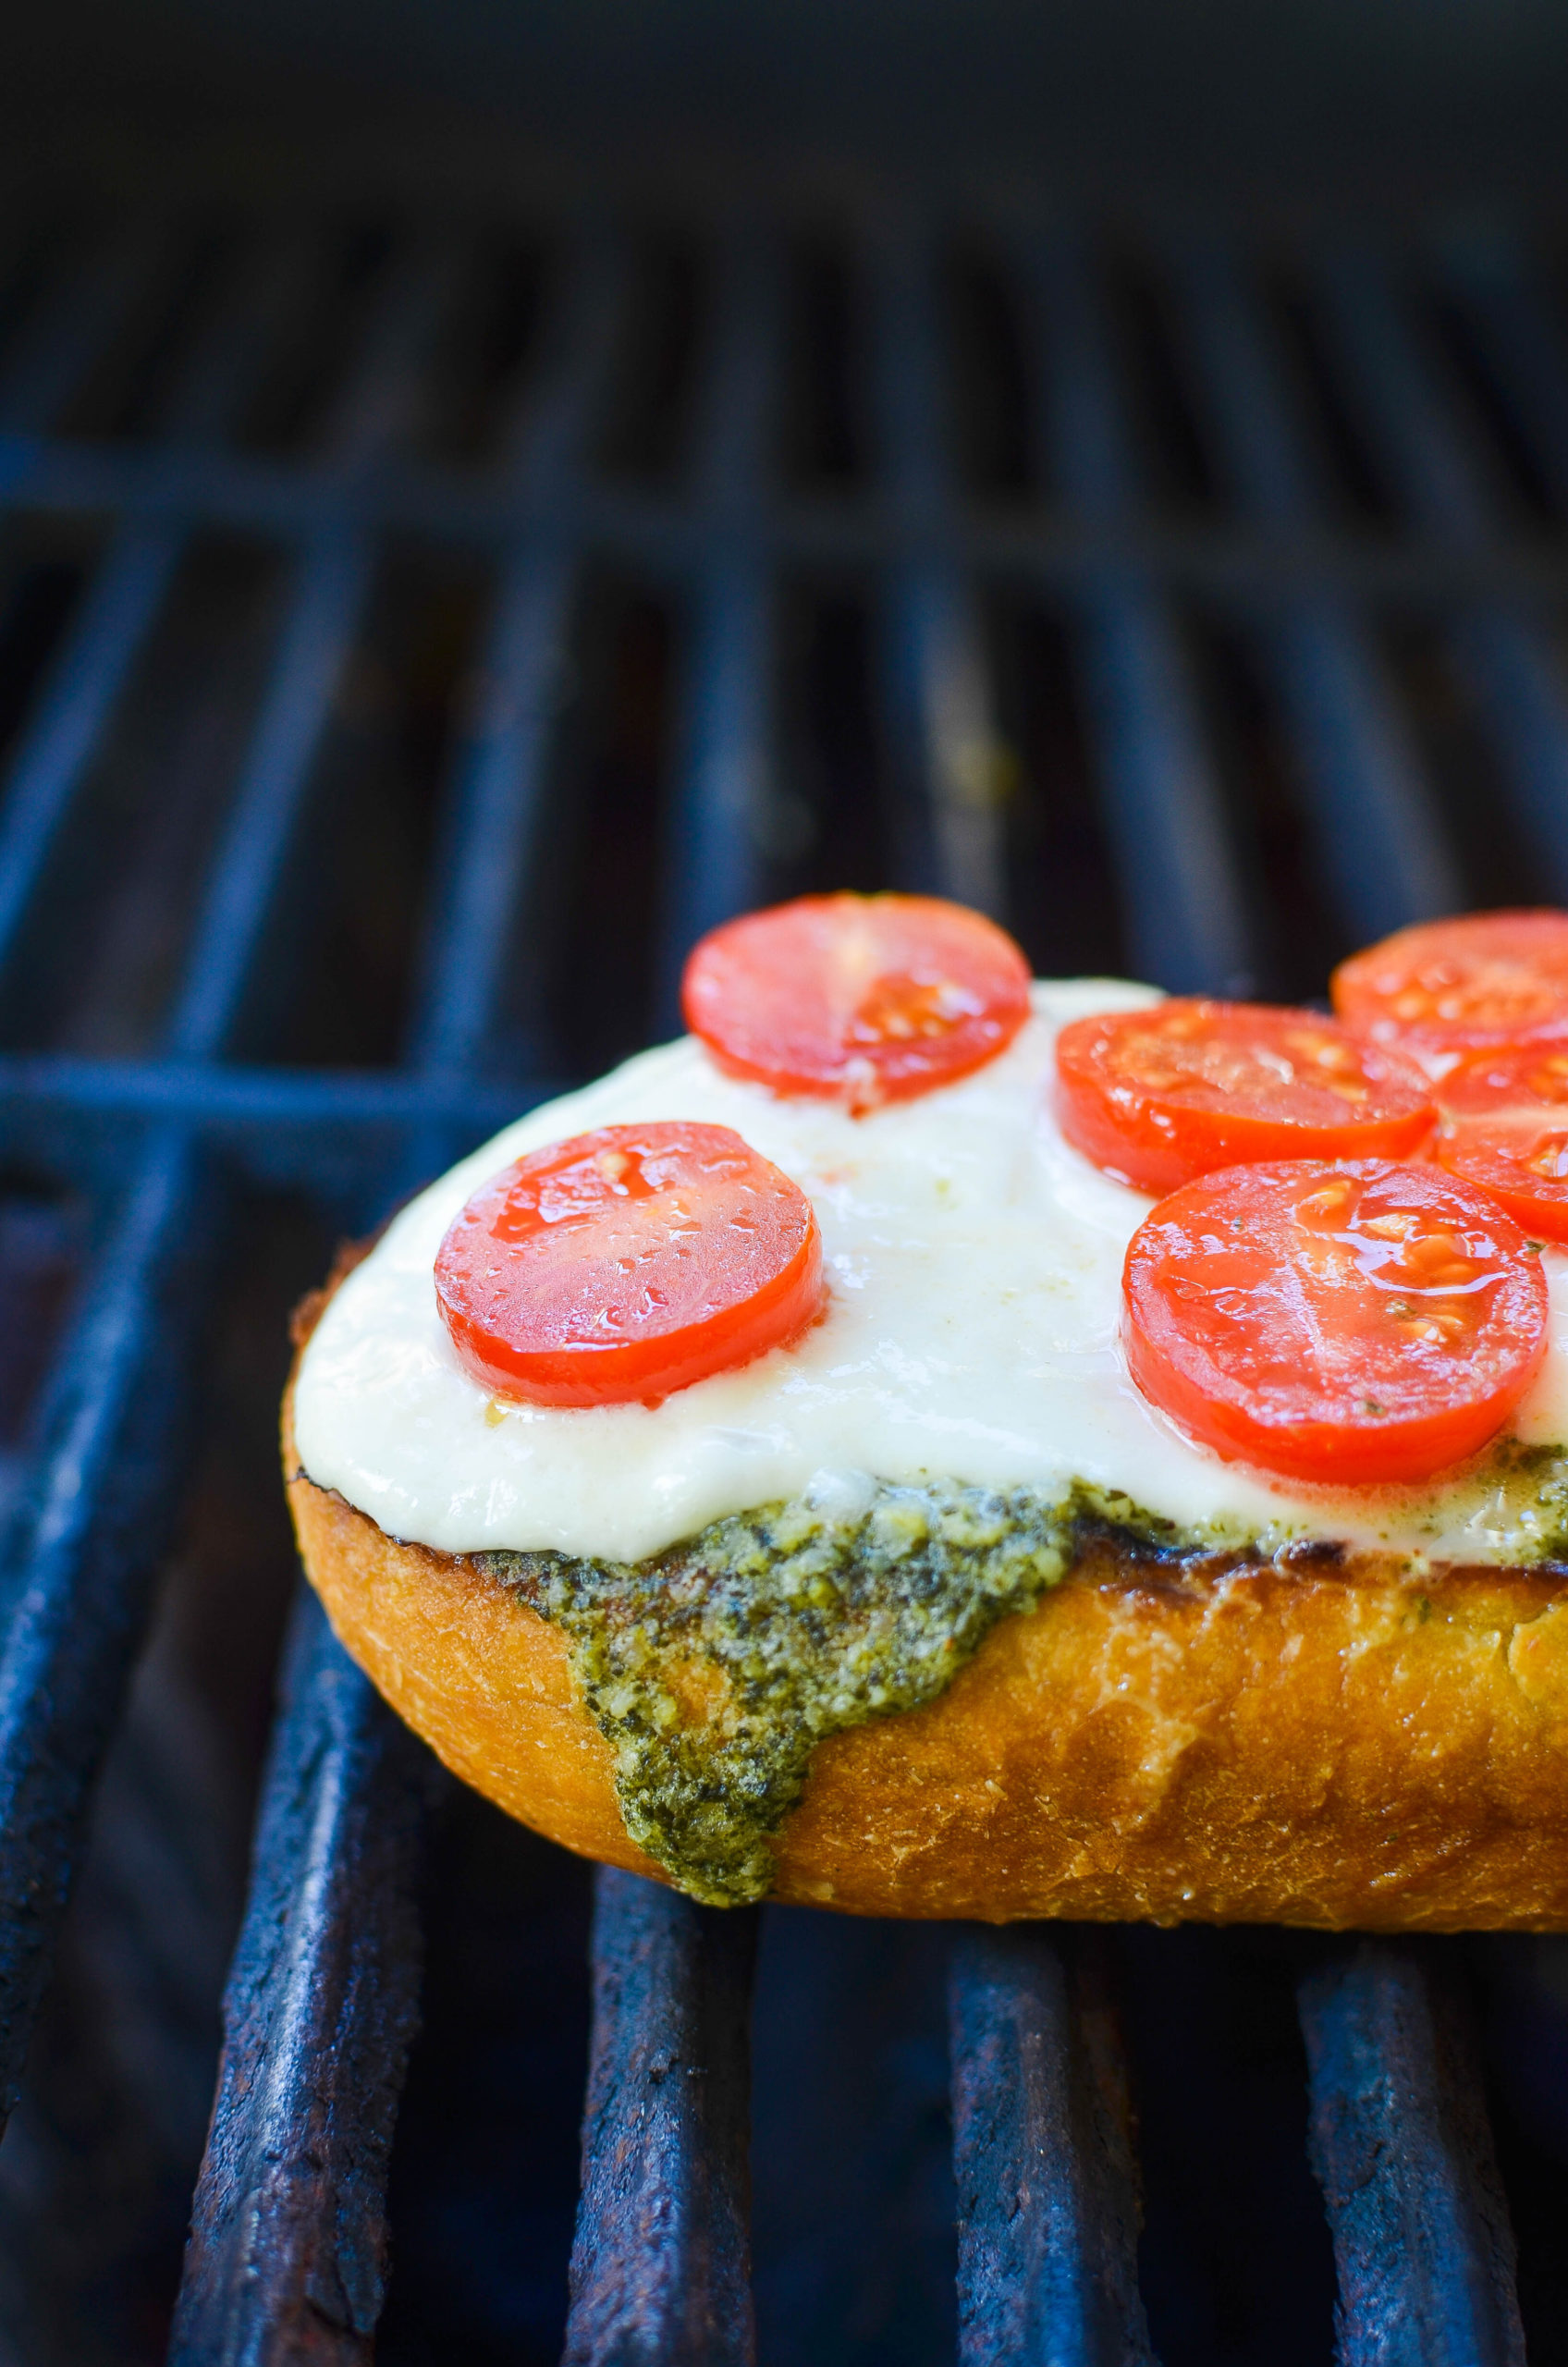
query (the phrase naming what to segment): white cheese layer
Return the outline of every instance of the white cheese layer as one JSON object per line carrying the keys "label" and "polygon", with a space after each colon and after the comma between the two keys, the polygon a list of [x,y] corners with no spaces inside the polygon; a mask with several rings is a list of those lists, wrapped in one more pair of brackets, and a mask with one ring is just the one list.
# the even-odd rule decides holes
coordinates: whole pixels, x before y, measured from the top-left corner
{"label": "white cheese layer", "polygon": [[[643,1054],[592,1086],[531,1111],[410,1204],[335,1296],[303,1356],[294,1411],[302,1467],[399,1539],[450,1551],[548,1549],[601,1560],[639,1561],[727,1514],[807,1493],[847,1509],[866,1495],[868,1476],[906,1484],[931,1477],[1062,1495],[1077,1479],[1190,1528],[1214,1528],[1274,1548],[1301,1534],[1422,1553],[1431,1559],[1507,1563],[1539,1558],[1546,1518],[1520,1491],[1488,1480],[1417,1493],[1330,1492],[1281,1483],[1196,1447],[1141,1396],[1128,1377],[1118,1337],[1123,1251],[1151,1201],[1097,1171],[1063,1141],[1051,1112],[1051,1049],[1058,1027],[1082,1014],[1155,1000],[1150,988],[1087,979],[1035,987],[1035,1015],[1005,1054],[957,1085],[857,1119],[825,1102],[784,1099],[722,1074],[693,1038]],[[654,1118],[725,1122],[794,1178],[815,1202],[831,1290],[827,1318],[794,1345],[678,1392],[660,1404],[561,1409],[500,1404],[460,1367],[437,1313],[432,1264],[449,1222],[477,1185],[523,1152],[593,1127]],[[1550,1251],[1551,1351],[1513,1431],[1527,1442],[1568,1440],[1568,1257]]]}

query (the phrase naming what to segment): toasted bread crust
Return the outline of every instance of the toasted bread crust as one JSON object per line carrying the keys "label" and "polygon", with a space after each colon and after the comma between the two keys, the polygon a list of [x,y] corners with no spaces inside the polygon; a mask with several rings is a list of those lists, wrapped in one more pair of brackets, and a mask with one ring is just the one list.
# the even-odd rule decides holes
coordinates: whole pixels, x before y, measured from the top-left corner
{"label": "toasted bread crust", "polygon": [[[816,1750],[805,1797],[778,1839],[777,1897],[884,1916],[1252,1920],[1378,1930],[1550,1929],[1568,1925],[1568,1571],[1443,1569],[1419,1578],[1377,1562],[1238,1564],[1167,1576],[1105,1538],[1029,1613],[1005,1619],[934,1704],[832,1735]],[[390,1539],[371,1518],[304,1477],[293,1448],[290,1387],[282,1427],[288,1488],[304,1565],[344,1646],[447,1766],[516,1818],[582,1855],[659,1878],[662,1870],[628,1838],[615,1797],[609,1748],[580,1702],[563,1635],[474,1561]]]}

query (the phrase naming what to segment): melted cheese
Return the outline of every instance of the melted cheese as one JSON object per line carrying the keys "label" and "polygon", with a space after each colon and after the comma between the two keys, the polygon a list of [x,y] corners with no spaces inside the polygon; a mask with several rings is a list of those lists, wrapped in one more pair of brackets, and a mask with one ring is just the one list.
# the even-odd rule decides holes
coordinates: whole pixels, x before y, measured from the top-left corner
{"label": "melted cheese", "polygon": [[[1052,1116],[1049,1085],[1053,1036],[1072,1017],[1156,1000],[1150,988],[1090,979],[1035,987],[1035,1015],[1003,1056],[957,1085],[862,1118],[724,1076],[694,1038],[643,1054],[592,1086],[533,1110],[451,1171],[406,1208],[335,1296],[303,1357],[295,1404],[302,1466],[398,1538],[450,1551],[550,1549],[599,1560],[639,1561],[729,1513],[801,1496],[847,1510],[867,1495],[869,1478],[1033,1487],[1053,1502],[1080,1481],[1194,1531],[1277,1547],[1304,1534],[1459,1561],[1537,1560],[1556,1520],[1525,1490],[1485,1475],[1427,1491],[1336,1493],[1281,1483],[1197,1447],[1141,1397],[1127,1374],[1118,1338],[1123,1251],[1151,1201],[1099,1172],[1063,1141]],[[659,1117],[725,1122],[798,1181],[816,1206],[831,1289],[827,1318],[796,1344],[647,1405],[559,1409],[497,1404],[459,1365],[436,1310],[432,1264],[447,1226],[476,1185],[523,1152],[594,1126]],[[1513,1431],[1525,1442],[1568,1440],[1568,1257],[1550,1252],[1551,1351]]]}

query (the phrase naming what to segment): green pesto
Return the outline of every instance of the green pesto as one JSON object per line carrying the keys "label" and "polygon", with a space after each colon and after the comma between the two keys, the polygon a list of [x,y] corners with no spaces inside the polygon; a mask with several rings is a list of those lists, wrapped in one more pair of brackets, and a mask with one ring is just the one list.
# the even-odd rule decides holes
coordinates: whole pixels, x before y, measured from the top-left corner
{"label": "green pesto", "polygon": [[1519,1566],[1568,1561],[1568,1451],[1555,1443],[1527,1444],[1507,1437],[1489,1449],[1482,1459],[1431,1503],[1427,1525],[1434,1536],[1464,1521],[1480,1522]]}
{"label": "green pesto", "polygon": [[[774,1866],[769,1842],[802,1796],[813,1750],[827,1735],[933,1700],[1002,1617],[1029,1609],[1070,1567],[1078,1523],[1113,1512],[1077,1490],[1066,1503],[1048,1503],[1026,1489],[998,1491],[937,1479],[917,1487],[878,1483],[865,1508],[838,1517],[800,1500],[720,1519],[695,1537],[638,1564],[603,1564],[553,1553],[491,1553],[475,1558],[565,1633],[586,1706],[612,1747],[618,1796],[628,1832],[690,1895],[715,1905],[744,1904],[766,1895]],[[1150,1542],[1168,1542],[1170,1525],[1146,1522]]]}
{"label": "green pesto", "polygon": [[[475,1561],[564,1632],[586,1707],[611,1746],[618,1798],[628,1832],[688,1895],[713,1905],[741,1905],[765,1896],[773,1872],[771,1840],[802,1797],[813,1752],[827,1735],[937,1699],[1000,1618],[1028,1610],[1068,1572],[1087,1530],[1111,1528],[1162,1559],[1239,1555],[1268,1545],[1216,1524],[1184,1530],[1122,1496],[1076,1484],[1063,1500],[1048,1501],[1029,1489],[995,1490],[938,1479],[913,1486],[875,1482],[862,1509],[839,1515],[798,1500],[729,1516],[638,1564],[602,1564],[550,1552],[479,1554]],[[1515,1531],[1520,1563],[1568,1559],[1568,1453],[1505,1441],[1442,1500],[1445,1519],[1473,1498]]]}

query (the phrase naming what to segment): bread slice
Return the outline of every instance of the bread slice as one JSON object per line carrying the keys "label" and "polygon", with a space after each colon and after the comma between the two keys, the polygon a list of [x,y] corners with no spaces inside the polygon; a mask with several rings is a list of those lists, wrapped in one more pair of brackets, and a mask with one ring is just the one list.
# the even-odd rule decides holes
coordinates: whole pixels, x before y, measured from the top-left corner
{"label": "bread slice", "polygon": [[[1086,1534],[1068,1573],[1028,1612],[1002,1618],[936,1700],[828,1735],[815,1749],[802,1797],[778,1832],[772,1895],[856,1913],[919,1918],[1254,1920],[1370,1930],[1550,1929],[1568,1925],[1568,1569],[1439,1568],[1416,1576],[1402,1564],[1320,1550],[1275,1560],[1173,1558],[1107,1528]],[[345,1648],[452,1771],[525,1823],[585,1857],[668,1879],[629,1835],[618,1800],[611,1747],[587,1711],[564,1635],[481,1560],[400,1542],[301,1472],[291,1435],[292,1384],[282,1416],[286,1479],[304,1565]]]}

